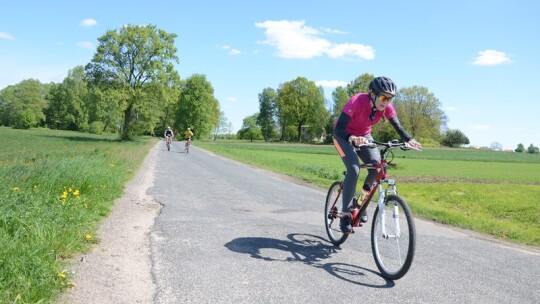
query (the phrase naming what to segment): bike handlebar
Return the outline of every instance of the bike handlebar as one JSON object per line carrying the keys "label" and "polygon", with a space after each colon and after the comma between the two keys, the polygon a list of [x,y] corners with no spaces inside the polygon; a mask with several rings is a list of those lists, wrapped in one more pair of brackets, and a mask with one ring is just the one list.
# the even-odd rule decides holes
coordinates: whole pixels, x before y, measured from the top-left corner
{"label": "bike handlebar", "polygon": [[384,143],[386,142],[373,141],[369,143],[363,144],[358,145],[358,146],[354,145],[355,149],[357,150],[365,146],[371,148],[376,148],[380,146],[389,149],[398,147],[403,150],[414,150],[421,151],[421,149],[416,148],[405,142],[398,142],[394,140],[389,142]]}

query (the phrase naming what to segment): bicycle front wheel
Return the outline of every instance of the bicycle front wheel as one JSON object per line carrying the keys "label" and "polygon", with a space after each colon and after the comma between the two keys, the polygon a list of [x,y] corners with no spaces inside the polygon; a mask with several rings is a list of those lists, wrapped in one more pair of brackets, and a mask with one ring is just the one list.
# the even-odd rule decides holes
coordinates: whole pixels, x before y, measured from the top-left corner
{"label": "bicycle front wheel", "polygon": [[331,186],[328,192],[326,199],[324,215],[325,217],[325,228],[328,236],[331,242],[335,245],[339,245],[343,243],[347,238],[349,234],[342,232],[340,228],[340,209],[342,189],[342,181],[335,181]]}
{"label": "bicycle front wheel", "polygon": [[399,279],[407,273],[412,263],[414,257],[416,244],[416,234],[414,220],[410,209],[404,200],[396,195],[388,195],[385,200],[383,209],[377,208],[374,214],[372,225],[371,236],[372,251],[377,266],[383,277],[393,280]]}

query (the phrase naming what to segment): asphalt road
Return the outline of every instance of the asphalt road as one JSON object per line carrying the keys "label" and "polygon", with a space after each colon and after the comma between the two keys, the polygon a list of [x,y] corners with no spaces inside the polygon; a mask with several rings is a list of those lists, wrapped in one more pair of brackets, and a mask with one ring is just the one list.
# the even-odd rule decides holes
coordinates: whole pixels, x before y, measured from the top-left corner
{"label": "asphalt road", "polygon": [[334,247],[327,239],[323,223],[323,212],[326,190],[303,185],[288,178],[226,159],[197,148],[195,142],[189,154],[184,153],[180,142],[174,142],[171,151],[166,151],[164,144],[158,146],[154,182],[147,194],[163,205],[150,234],[152,273],[156,287],[155,303],[327,303],[331,302],[400,303],[540,303],[540,251],[500,242],[472,233],[416,219],[417,233],[417,251],[411,270],[401,280],[389,281],[380,276],[371,254],[368,225],[358,230],[339,248]]}

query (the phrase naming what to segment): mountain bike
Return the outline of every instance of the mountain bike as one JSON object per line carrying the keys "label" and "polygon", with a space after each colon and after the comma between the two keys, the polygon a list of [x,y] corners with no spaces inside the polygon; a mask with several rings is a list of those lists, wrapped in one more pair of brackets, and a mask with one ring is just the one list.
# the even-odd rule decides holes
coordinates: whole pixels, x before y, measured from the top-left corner
{"label": "mountain bike", "polygon": [[189,139],[186,139],[185,146],[185,152],[188,153],[189,153],[189,151],[191,144],[191,138],[187,138]]}
{"label": "mountain bike", "polygon": [[166,138],[166,142],[167,150],[170,151],[171,146],[172,142],[172,138],[171,136],[167,136]]}
{"label": "mountain bike", "polygon": [[[374,212],[371,229],[371,248],[378,269],[386,279],[396,280],[404,276],[410,268],[415,254],[416,240],[416,233],[413,215],[407,203],[398,195],[397,190],[396,180],[388,177],[387,170],[387,161],[386,157],[391,150],[398,147],[404,150],[415,149],[407,144],[395,140],[387,143],[376,141],[355,147],[357,151],[363,146],[374,148],[380,147],[381,161],[375,164],[363,164],[359,167],[369,170],[378,170],[374,185],[369,193],[365,196],[364,200],[359,202],[361,194],[355,195],[352,202],[351,211],[352,223],[353,228],[362,226],[361,219],[376,192],[378,192],[377,207]],[[350,234],[341,232],[339,223],[342,216],[341,207],[341,196],[343,189],[343,180],[333,182],[326,197],[325,210],[325,229],[330,240],[334,245],[338,246],[346,241]]]}

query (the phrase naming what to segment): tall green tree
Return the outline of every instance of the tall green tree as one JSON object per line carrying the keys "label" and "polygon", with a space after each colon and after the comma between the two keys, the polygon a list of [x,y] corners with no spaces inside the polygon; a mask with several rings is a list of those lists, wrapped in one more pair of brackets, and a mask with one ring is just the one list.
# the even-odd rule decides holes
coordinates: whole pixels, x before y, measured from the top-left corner
{"label": "tall green tree", "polygon": [[82,131],[87,129],[88,117],[87,101],[88,97],[87,81],[85,75],[84,67],[80,66],[68,71],[68,75],[61,84],[52,84],[50,88],[47,97],[49,105],[46,111],[47,119],[47,124],[52,128],[58,129],[77,130]]}
{"label": "tall green tree", "polygon": [[468,138],[464,133],[457,129],[450,129],[445,132],[442,137],[441,143],[445,146],[452,147],[458,147],[465,144],[469,144],[470,142]]}
{"label": "tall green tree", "polygon": [[99,45],[91,62],[86,67],[87,76],[93,85],[98,85],[105,91],[115,91],[115,101],[122,116],[121,138],[130,139],[134,135],[152,131],[157,121],[163,117],[163,110],[166,106],[163,94],[172,94],[179,81],[179,76],[175,69],[173,64],[179,62],[173,40],[178,36],[157,28],[153,25],[127,25],[115,30],[110,30],[98,39]]}
{"label": "tall green tree", "polygon": [[256,114],[247,117],[243,119],[243,123],[242,127],[237,133],[238,139],[244,139],[252,141],[255,140],[259,140],[263,138],[263,136],[260,128],[257,124],[257,118],[259,114],[260,113],[256,113]]}
{"label": "tall green tree", "polygon": [[0,125],[10,126],[11,117],[15,109],[13,102],[14,98],[15,100],[13,86],[8,86],[0,91]]}
{"label": "tall green tree", "polygon": [[398,113],[399,119],[407,131],[414,137],[418,139],[425,138],[436,139],[440,137],[441,131],[446,125],[447,118],[441,107],[442,106],[440,102],[433,93],[429,92],[427,88],[419,86],[401,88],[393,103]]}
{"label": "tall green tree", "polygon": [[538,154],[540,153],[540,149],[532,144],[530,144],[530,145],[527,149],[527,153],[534,154]]}
{"label": "tall green tree", "polygon": [[185,80],[182,84],[178,100],[176,116],[176,126],[183,130],[190,127],[194,133],[194,138],[201,138],[210,135],[219,122],[220,109],[219,102],[214,96],[214,90],[210,82],[207,80],[205,75],[199,74],[194,74]]}
{"label": "tall green tree", "polygon": [[374,78],[374,76],[373,75],[368,73],[364,73],[349,83],[347,85],[347,90],[348,96],[349,98],[356,94],[366,92],[370,91],[369,90],[369,85]]}
{"label": "tall green tree", "polygon": [[122,120],[121,117],[121,112],[119,108],[118,98],[121,98],[121,94],[113,90],[109,89],[104,90],[98,86],[90,86],[87,99],[88,121],[90,128],[94,130],[95,133],[99,133],[99,130],[104,131],[115,132],[118,130]]}
{"label": "tall green tree", "polygon": [[332,117],[336,119],[341,113],[344,106],[348,101],[350,97],[346,89],[340,86],[339,85],[332,93],[333,104],[332,113]]}
{"label": "tall green tree", "polygon": [[9,86],[3,89],[0,93],[0,116],[2,120],[2,124],[13,127],[26,129],[38,125],[45,121],[45,116],[44,112],[48,104],[46,98],[46,94],[49,86],[42,84],[37,80],[33,79],[22,80],[19,84]]}
{"label": "tall green tree", "polygon": [[53,83],[50,87],[46,98],[48,101],[48,106],[45,112],[46,116],[46,123],[50,129],[64,129],[64,118],[67,112],[67,106],[64,101],[66,100],[65,91],[61,83]]}
{"label": "tall green tree", "polygon": [[[302,77],[297,77],[296,79],[289,82],[284,83],[278,91],[277,105],[280,109],[285,121],[296,128],[297,136],[297,141],[301,142],[302,128],[308,128],[314,137],[323,133],[329,114],[325,106],[324,94],[321,88],[318,88],[314,82]],[[285,124],[282,128],[286,127]]]}
{"label": "tall green tree", "polygon": [[259,95],[259,114],[257,117],[257,123],[260,127],[265,141],[267,141],[275,136],[276,132],[276,117],[277,97],[277,93],[274,89],[270,88],[265,88]]}

